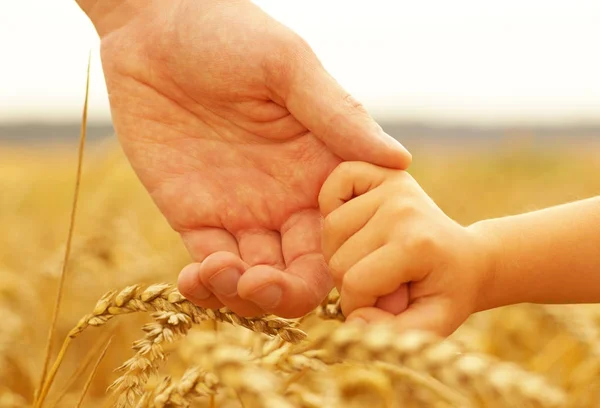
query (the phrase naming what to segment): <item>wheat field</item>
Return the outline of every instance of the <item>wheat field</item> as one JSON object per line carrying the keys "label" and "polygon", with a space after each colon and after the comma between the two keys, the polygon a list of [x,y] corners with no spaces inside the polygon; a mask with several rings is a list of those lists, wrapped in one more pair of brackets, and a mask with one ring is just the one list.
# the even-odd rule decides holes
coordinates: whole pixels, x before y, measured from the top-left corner
{"label": "wheat field", "polygon": [[[439,339],[425,333],[394,333],[383,325],[363,330],[340,322],[335,293],[316,311],[301,319],[287,320],[270,317],[243,320],[227,311],[202,310],[188,303],[173,287],[180,269],[190,260],[177,235],[167,225],[133,174],[114,139],[86,147],[76,221],[51,363],[55,361],[64,338],[69,344],[44,401],[44,407],[104,406],[186,407],[600,407],[600,305],[518,305],[476,314],[448,339]],[[34,395],[39,389],[47,341],[65,249],[76,173],[77,145],[36,148],[0,147],[0,408],[34,407]],[[506,215],[600,194],[600,145],[571,146],[540,149],[508,144],[490,149],[414,149],[415,163],[410,171],[448,215],[465,224],[482,218]]]}

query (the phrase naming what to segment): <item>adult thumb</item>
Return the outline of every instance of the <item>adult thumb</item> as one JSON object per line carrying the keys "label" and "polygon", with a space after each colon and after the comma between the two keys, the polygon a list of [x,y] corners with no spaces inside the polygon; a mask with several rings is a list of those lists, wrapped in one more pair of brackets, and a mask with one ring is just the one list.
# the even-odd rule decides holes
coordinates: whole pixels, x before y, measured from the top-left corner
{"label": "adult thumb", "polygon": [[405,169],[411,164],[412,155],[396,140],[384,132],[362,105],[349,94],[323,67],[314,54],[310,54],[296,60],[289,72],[287,91],[284,96],[286,107],[309,131],[323,142],[335,154],[346,161],[363,161],[390,168]]}

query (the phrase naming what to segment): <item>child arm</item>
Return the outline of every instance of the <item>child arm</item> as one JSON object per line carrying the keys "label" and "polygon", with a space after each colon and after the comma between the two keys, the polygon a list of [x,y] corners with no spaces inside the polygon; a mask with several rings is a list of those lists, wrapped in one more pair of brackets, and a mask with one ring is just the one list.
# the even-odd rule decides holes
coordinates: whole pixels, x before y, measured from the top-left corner
{"label": "child arm", "polygon": [[519,215],[481,221],[468,227],[479,235],[487,244],[491,261],[491,271],[487,274],[489,281],[484,287],[477,310],[484,310],[506,305],[520,303],[585,303],[600,302],[600,196],[575,202]]}

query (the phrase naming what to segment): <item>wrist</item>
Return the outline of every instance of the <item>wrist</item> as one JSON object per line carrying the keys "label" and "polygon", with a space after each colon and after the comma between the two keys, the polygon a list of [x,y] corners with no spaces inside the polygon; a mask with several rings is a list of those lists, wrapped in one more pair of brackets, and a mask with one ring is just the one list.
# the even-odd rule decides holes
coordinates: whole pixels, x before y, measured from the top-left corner
{"label": "wrist", "polygon": [[139,0],[76,0],[79,6],[89,18],[93,24],[101,38],[129,23],[145,12],[155,2],[150,0],[145,1]]}
{"label": "wrist", "polygon": [[476,247],[481,260],[480,269],[476,272],[480,280],[480,287],[475,306],[475,312],[496,308],[508,304],[504,297],[506,291],[501,288],[501,280],[499,276],[501,272],[502,246],[501,240],[494,234],[492,224],[489,220],[483,220],[466,227],[475,238],[478,244]]}

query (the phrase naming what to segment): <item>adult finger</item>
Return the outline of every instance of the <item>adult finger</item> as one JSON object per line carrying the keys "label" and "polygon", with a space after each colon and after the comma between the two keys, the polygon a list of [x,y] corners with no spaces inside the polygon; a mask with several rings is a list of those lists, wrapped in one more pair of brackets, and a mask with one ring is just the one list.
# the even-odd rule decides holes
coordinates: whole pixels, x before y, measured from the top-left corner
{"label": "adult finger", "polygon": [[240,280],[239,293],[242,298],[250,300],[261,308],[265,312],[288,318],[295,318],[303,316],[316,308],[333,287],[332,281],[327,273],[327,269],[320,253],[306,255],[297,259],[284,271],[279,270],[267,265],[260,265],[249,269]]}
{"label": "adult finger", "polygon": [[[191,301],[199,306],[209,308],[218,308],[224,306],[214,295],[201,279],[202,263],[208,256],[215,253],[224,251],[232,254],[239,258],[239,251],[237,241],[228,231],[218,228],[208,228],[208,227],[181,233],[182,238],[185,245],[192,258],[196,263],[191,264],[184,268],[180,273],[178,281],[178,287],[181,293]],[[224,258],[236,263],[235,258],[229,257]]]}
{"label": "adult finger", "polygon": [[265,230],[243,230],[236,234],[240,255],[244,262],[251,266],[262,264],[271,265],[281,270],[285,269],[285,263],[281,248],[281,234],[277,231]]}
{"label": "adult finger", "polygon": [[208,227],[204,227],[193,230],[182,232],[181,236],[188,251],[195,262],[202,262],[208,255],[221,251],[226,251],[240,256],[237,239],[226,230],[221,228]]}
{"label": "adult finger", "polygon": [[202,307],[210,309],[217,309],[223,307],[223,303],[205,287],[201,279],[201,273],[202,263],[193,263],[184,267],[180,273],[178,279],[178,289],[184,297],[196,305]]}
{"label": "adult finger", "polygon": [[318,210],[310,209],[293,215],[284,225],[281,230],[283,255],[286,265],[285,272],[268,265],[259,265],[249,268],[240,279],[238,288],[239,294],[243,299],[250,300],[261,307],[264,311],[285,317],[299,317],[313,310],[325,297],[333,287],[332,281],[320,250],[321,219]]}
{"label": "adult finger", "polygon": [[227,252],[217,252],[207,257],[202,263],[199,272],[199,276],[204,286],[208,288],[221,303],[226,306],[234,312],[242,316],[255,316],[264,313],[261,309],[251,302],[241,298],[238,294],[238,290],[239,282],[244,273],[248,272],[250,266],[235,255]]}
{"label": "adult finger", "polygon": [[285,56],[289,59],[285,64],[286,73],[282,81],[276,82],[287,107],[295,117],[330,148],[332,152],[345,160],[358,160],[392,168],[405,169],[410,165],[412,158],[409,152],[396,140],[384,132],[362,105],[347,92],[324,68],[307,44],[297,41],[298,47],[292,47],[291,52]]}

